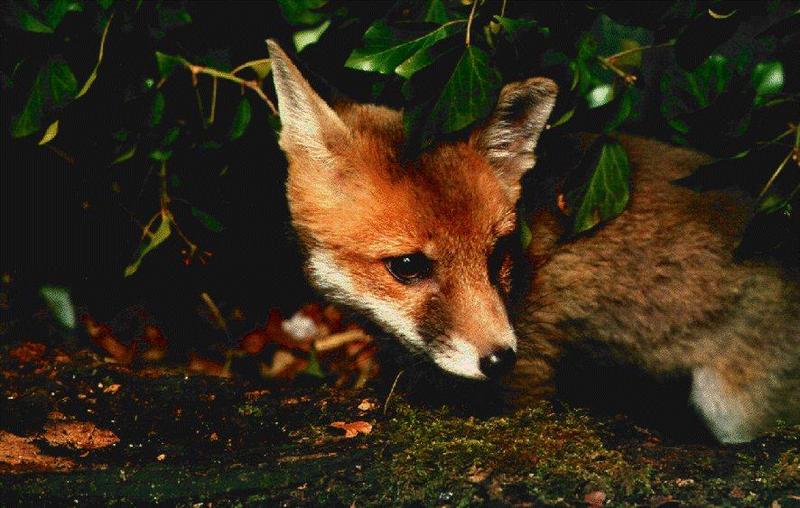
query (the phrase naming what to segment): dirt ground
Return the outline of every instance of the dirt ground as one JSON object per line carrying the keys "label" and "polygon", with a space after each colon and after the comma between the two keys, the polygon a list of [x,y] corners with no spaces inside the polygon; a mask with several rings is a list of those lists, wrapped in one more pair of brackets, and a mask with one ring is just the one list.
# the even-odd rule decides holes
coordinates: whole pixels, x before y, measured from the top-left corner
{"label": "dirt ground", "polygon": [[2,402],[0,408],[0,465],[2,506],[129,505],[157,504],[187,506],[302,505],[384,506],[389,505],[608,506],[800,506],[800,427],[783,428],[752,443],[738,446],[675,442],[620,415],[601,416],[557,402],[544,401],[527,408],[477,416],[461,409],[414,402],[401,385],[389,396],[391,383],[369,383],[362,389],[346,389],[300,379],[285,385],[188,373],[185,368],[147,368],[110,363],[94,350],[67,352],[30,344],[0,347]]}

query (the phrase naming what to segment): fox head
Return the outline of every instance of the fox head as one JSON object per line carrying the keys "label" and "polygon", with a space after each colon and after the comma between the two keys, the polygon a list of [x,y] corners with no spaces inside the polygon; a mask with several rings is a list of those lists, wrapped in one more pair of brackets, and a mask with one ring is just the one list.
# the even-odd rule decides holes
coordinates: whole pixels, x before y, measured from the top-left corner
{"label": "fox head", "polygon": [[282,128],[279,142],[289,161],[287,191],[292,222],[307,253],[307,271],[311,282],[328,297],[361,312],[413,351],[424,353],[444,370],[462,377],[481,379],[497,377],[513,366],[517,344],[504,302],[511,291],[512,246],[516,238],[516,208],[522,175],[534,165],[534,149],[556,100],[557,86],[545,77],[505,85],[494,112],[485,124],[473,131],[467,140],[437,145],[410,162],[402,157],[404,138],[401,112],[370,104],[347,104],[332,108],[318,96],[275,41],[268,42]]}

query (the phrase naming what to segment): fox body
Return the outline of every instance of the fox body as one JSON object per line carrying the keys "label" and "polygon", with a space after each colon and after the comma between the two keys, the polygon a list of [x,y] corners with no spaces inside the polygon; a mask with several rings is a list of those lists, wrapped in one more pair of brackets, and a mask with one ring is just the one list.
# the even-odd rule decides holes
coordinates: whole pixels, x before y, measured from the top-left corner
{"label": "fox body", "polygon": [[[307,269],[310,280],[328,297],[360,312],[413,351],[423,354],[448,373],[475,379],[498,377],[509,370],[518,356],[514,377],[534,393],[549,382],[563,343],[588,339],[599,340],[654,373],[686,372],[692,375],[691,401],[721,442],[746,442],[778,420],[800,421],[800,289],[794,277],[769,264],[734,262],[732,251],[746,224],[750,204],[742,195],[720,191],[699,193],[670,184],[710,159],[705,155],[638,137],[620,137],[633,166],[632,195],[627,211],[592,234],[564,243],[557,218],[543,207],[527,217],[517,217],[522,175],[534,165],[534,149],[556,100],[557,86],[545,77],[505,85],[493,115],[465,140],[436,145],[412,161],[402,158],[403,128],[401,112],[374,105],[348,104],[331,107],[319,97],[276,43],[269,43],[282,127],[280,142],[289,162],[287,193],[293,224],[308,256]],[[523,300],[509,313],[519,220],[531,220],[532,240],[525,258],[532,268],[523,281]]]}

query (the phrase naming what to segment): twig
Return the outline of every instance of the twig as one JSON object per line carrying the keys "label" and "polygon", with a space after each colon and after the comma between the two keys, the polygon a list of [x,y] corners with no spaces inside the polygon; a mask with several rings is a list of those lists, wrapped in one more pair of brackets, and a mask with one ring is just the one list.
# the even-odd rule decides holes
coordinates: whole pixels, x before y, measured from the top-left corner
{"label": "twig", "polygon": [[766,184],[756,199],[756,202],[760,202],[768,190],[770,189],[777,178],[783,170],[788,162],[792,157],[794,150],[791,150],[779,165]]}
{"label": "twig", "polygon": [[394,380],[389,393],[384,403],[383,408],[383,415],[387,415],[388,405],[395,391],[399,379],[404,372],[403,370],[400,370]]}
{"label": "twig", "polygon": [[201,292],[200,295],[201,298],[208,308],[213,316],[215,320],[217,325],[228,335],[229,335],[227,323],[218,307],[210,296],[207,292]]}
{"label": "twig", "polygon": [[465,41],[465,46],[469,47],[471,44],[471,29],[473,21],[475,16],[477,5],[480,0],[474,0],[469,16],[467,23]]}
{"label": "twig", "polygon": [[271,61],[268,57],[264,59],[259,59],[246,62],[240,65],[230,72],[234,75],[246,68],[250,68],[257,64],[267,63]]}
{"label": "twig", "polygon": [[214,77],[212,84],[212,93],[210,113],[208,121],[209,124],[213,124],[215,119],[216,104],[217,100],[217,96],[218,78]]}
{"label": "twig", "polygon": [[598,61],[605,67],[613,72],[618,76],[624,80],[627,85],[632,85],[637,81],[637,76],[626,72],[620,68],[615,64],[616,60],[626,55],[651,49],[674,46],[676,40],[671,40],[664,43],[656,45],[644,46],[627,49],[606,57],[598,56]]}
{"label": "twig", "polygon": [[261,89],[257,81],[251,80],[246,80],[232,74],[212,68],[196,65],[186,62],[185,64],[192,74],[195,81],[198,74],[203,74],[233,82],[250,89],[256,93],[267,105],[273,114],[277,115],[278,111],[272,102]]}

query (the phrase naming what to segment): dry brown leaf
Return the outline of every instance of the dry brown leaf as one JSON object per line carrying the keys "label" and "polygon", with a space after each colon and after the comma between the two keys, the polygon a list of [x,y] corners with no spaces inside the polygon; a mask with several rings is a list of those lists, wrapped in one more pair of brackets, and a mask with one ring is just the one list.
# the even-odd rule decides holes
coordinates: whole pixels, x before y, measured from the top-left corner
{"label": "dry brown leaf", "polygon": [[39,343],[25,342],[9,351],[9,356],[16,359],[21,362],[26,363],[40,358],[46,350],[46,345]]}
{"label": "dry brown leaf", "polygon": [[116,394],[122,386],[119,384],[111,384],[103,389],[104,394],[105,393],[112,394]]}
{"label": "dry brown leaf", "polygon": [[606,500],[606,494],[602,491],[595,491],[588,493],[584,496],[584,500],[590,507],[595,508],[602,506]]}
{"label": "dry brown leaf", "polygon": [[368,399],[365,399],[361,401],[361,403],[356,407],[360,410],[363,411],[369,411],[375,409],[377,405],[375,402]]}
{"label": "dry brown leaf", "polygon": [[341,429],[345,431],[345,438],[351,438],[356,437],[359,433],[364,434],[369,434],[372,430],[372,424],[364,421],[358,421],[347,423],[339,421],[330,424],[331,427]]}
{"label": "dry brown leaf", "polygon": [[98,428],[92,422],[50,422],[45,425],[45,429],[42,437],[52,446],[63,446],[79,450],[92,450],[106,447],[118,443],[120,440],[112,431]]}
{"label": "dry brown leaf", "polygon": [[75,468],[76,464],[68,458],[51,456],[42,454],[39,448],[31,442],[35,437],[23,437],[4,431],[0,431],[0,472],[12,472],[10,473],[37,471],[57,471],[64,472]]}

